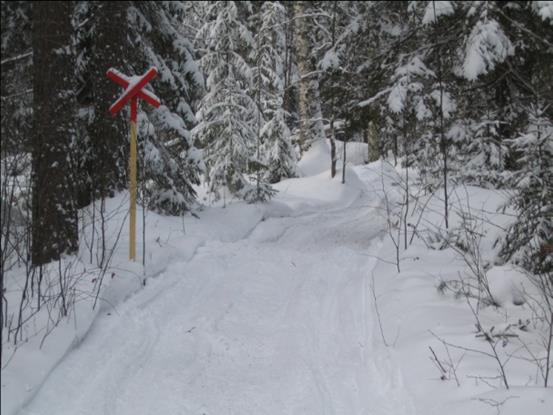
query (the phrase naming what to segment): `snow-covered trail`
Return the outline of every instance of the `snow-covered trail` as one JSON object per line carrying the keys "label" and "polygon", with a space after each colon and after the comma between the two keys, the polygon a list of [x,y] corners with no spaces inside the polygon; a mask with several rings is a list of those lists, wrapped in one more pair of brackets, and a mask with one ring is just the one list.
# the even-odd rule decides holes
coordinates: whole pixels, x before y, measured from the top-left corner
{"label": "snow-covered trail", "polygon": [[369,291],[370,271],[374,260],[368,253],[377,247],[382,224],[364,194],[351,205],[331,210],[324,208],[294,217],[270,218],[262,222],[244,239],[234,242],[211,241],[202,246],[191,260],[171,263],[162,276],[149,280],[147,287],[122,305],[117,312],[98,318],[83,342],[60,363],[22,413],[67,415],[88,414],[214,414],[345,414],[398,415],[414,413],[410,398],[402,386],[401,373],[386,349],[381,347]]}

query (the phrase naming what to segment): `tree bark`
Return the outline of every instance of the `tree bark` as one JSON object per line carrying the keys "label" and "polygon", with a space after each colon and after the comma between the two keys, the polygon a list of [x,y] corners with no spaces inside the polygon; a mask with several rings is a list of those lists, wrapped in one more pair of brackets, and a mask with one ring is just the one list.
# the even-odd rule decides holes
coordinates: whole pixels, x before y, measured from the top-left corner
{"label": "tree bark", "polygon": [[[448,146],[446,141],[444,121],[443,100],[443,84],[442,63],[441,50],[438,50],[438,67],[437,76],[440,90],[439,111],[439,117],[440,123],[439,127],[440,137],[440,150],[442,154],[443,162],[442,170],[444,191],[444,212],[445,226],[447,230],[449,226],[448,192]],[[432,2],[434,14],[436,17],[435,1]],[[436,33],[438,36],[437,30]]]}
{"label": "tree bark", "polygon": [[330,123],[330,130],[331,138],[330,136],[331,152],[331,178],[334,178],[336,174],[336,163],[337,159],[336,154],[336,144],[335,140],[334,121],[334,117],[332,116]]}
{"label": "tree bark", "polygon": [[72,31],[71,20],[72,2],[52,1],[47,2],[35,1],[33,5],[33,34],[32,38],[33,56],[33,120],[32,143],[32,244],[31,253],[33,265],[41,265],[57,259],[64,253],[70,253],[78,250],[78,226],[73,184],[70,169],[69,155],[74,134],[75,105],[73,71],[73,57],[70,50]]}
{"label": "tree bark", "polygon": [[345,137],[344,136],[343,143],[343,156],[342,175],[342,184],[345,184],[346,172],[346,165],[347,145],[347,141]]}

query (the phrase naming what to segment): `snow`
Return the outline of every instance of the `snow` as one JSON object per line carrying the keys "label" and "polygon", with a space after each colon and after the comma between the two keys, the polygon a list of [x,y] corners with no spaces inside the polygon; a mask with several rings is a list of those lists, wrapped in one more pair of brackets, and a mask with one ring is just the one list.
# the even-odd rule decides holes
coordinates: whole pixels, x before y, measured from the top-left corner
{"label": "snow", "polygon": [[[312,145],[307,153],[303,155],[302,159],[299,161],[297,171],[301,177],[312,177],[311,180],[317,180],[316,176],[330,178],[330,140],[317,140]],[[367,159],[367,145],[363,142],[346,142],[346,157],[348,165],[358,166],[366,163]],[[336,149],[337,169],[341,171],[343,154],[343,141],[336,140]],[[318,189],[324,192],[325,185],[321,185]],[[289,183],[288,181],[283,183]],[[282,187],[282,184],[278,186]]]}
{"label": "snow", "polygon": [[531,288],[525,275],[518,270],[509,265],[502,266],[496,266],[490,269],[487,273],[487,277],[493,297],[499,304],[506,305],[516,305],[521,303],[524,299],[523,293]]}
{"label": "snow", "polygon": [[357,106],[362,108],[366,106],[370,105],[375,102],[381,97],[390,92],[391,88],[386,88],[373,96],[369,98],[358,103]]}
{"label": "snow", "polygon": [[[143,289],[114,308],[105,306],[82,342],[61,361],[22,413],[74,414],[77,407],[82,414],[113,413],[322,413],[332,410],[337,413],[363,413],[369,397],[379,413],[404,413],[412,405],[403,397],[400,372],[385,372],[392,359],[383,351],[384,364],[374,362],[371,332],[374,328],[368,310],[366,273],[376,262],[364,253],[381,229],[379,220],[367,220],[372,209],[366,203],[370,196],[362,191],[362,183],[350,170],[351,183],[343,187],[337,178],[331,182],[321,176],[281,182],[282,197],[262,207],[251,207],[238,203],[224,208],[210,208],[201,214],[201,219],[185,220],[185,235],[178,231],[160,240],[164,250],[152,247],[156,254],[166,251],[156,262],[168,264]],[[170,219],[154,216],[151,239],[160,233],[169,233]]]}
{"label": "snow", "polygon": [[331,69],[335,69],[339,67],[340,63],[340,60],[338,55],[335,49],[333,48],[326,51],[324,56],[320,63],[319,64],[320,68],[324,71]]}
{"label": "snow", "polygon": [[419,56],[414,56],[404,65],[397,68],[395,72],[396,77],[406,76],[410,75],[411,76],[415,75],[427,77],[435,77],[434,72],[429,69],[424,63]]}
{"label": "snow", "polygon": [[543,20],[546,21],[549,19],[551,24],[553,25],[553,1],[532,1],[532,7]]}
{"label": "snow", "polygon": [[440,16],[444,16],[453,15],[454,11],[451,1],[429,1],[426,6],[424,15],[422,21],[423,24],[426,25],[436,22]]}
{"label": "snow", "polygon": [[[389,90],[390,92],[387,98],[387,107],[394,113],[399,113],[404,110],[407,104],[408,92],[414,93],[415,100],[420,99],[416,93],[421,91],[423,87],[422,83],[415,81],[415,77],[435,77],[434,71],[429,70],[419,56],[413,56],[406,64],[399,67],[395,70],[394,75],[395,80],[393,85]],[[367,105],[371,103],[371,100],[376,99],[379,95],[379,94],[361,104]],[[424,111],[420,108],[417,109],[419,116],[424,117]]]}
{"label": "snow", "polygon": [[[434,101],[437,107],[441,106],[443,113],[445,119],[450,118],[456,110],[456,104],[454,100],[449,92],[445,91],[440,92],[440,89],[436,89],[431,92],[430,96]],[[440,85],[435,85],[438,87]]]}
{"label": "snow", "polygon": [[[125,90],[121,96],[126,95],[128,91],[132,89],[142,79],[144,75],[136,75],[128,76],[124,74],[118,70],[114,68],[109,68],[111,69],[107,70],[112,72],[122,79],[124,79],[128,84]],[[151,91],[145,88],[140,91],[152,99],[156,101],[160,102],[160,99]],[[151,88],[151,86],[149,85],[146,87]]]}
{"label": "snow", "polygon": [[[340,183],[340,175],[330,180],[328,141],[317,141],[299,163],[302,176],[275,184],[280,193],[269,203],[254,206],[239,202],[207,207],[195,217],[167,217],[148,212],[146,267],[126,261],[127,242],[126,225],[113,263],[118,272],[103,285],[101,306],[91,313],[89,302],[81,302],[73,320],[61,324],[37,351],[36,336],[20,347],[2,374],[2,414],[73,414],[360,414],[381,415],[496,414],[499,407],[502,415],[551,413],[553,402],[551,391],[539,386],[539,379],[531,362],[513,358],[507,367],[511,390],[490,386],[498,381],[484,378],[498,374],[493,359],[444,347],[435,335],[453,344],[486,351],[486,342],[475,335],[474,319],[464,299],[436,289],[441,281],[452,281],[468,272],[463,262],[452,248],[432,250],[417,236],[407,250],[400,251],[402,272],[396,271],[394,246],[386,230],[387,214],[384,203],[384,191],[392,204],[402,197],[397,181],[405,172],[383,161],[363,165],[366,144],[347,143],[353,163],[347,165],[346,184]],[[486,275],[502,309],[486,308],[481,311],[483,329],[505,330],[523,337],[536,353],[535,330],[523,331],[515,323],[529,314],[518,298],[526,279],[519,271],[506,265],[492,264]],[[494,239],[512,217],[495,212],[507,195],[476,187],[453,187],[449,235],[458,231],[467,208],[479,213],[483,261],[494,258]],[[427,229],[443,233],[440,195],[430,196],[421,220]],[[123,193],[108,201],[110,233],[117,229],[125,218],[127,195]],[[458,387],[450,372],[443,381],[430,359],[429,345],[442,360],[449,354],[457,364]],[[517,346],[512,340],[501,353],[512,353]],[[85,277],[82,288],[92,283]]]}
{"label": "snow", "polygon": [[[381,259],[372,271],[374,294],[381,319],[382,335],[393,350],[402,370],[406,390],[413,399],[417,414],[436,415],[445,413],[464,414],[495,414],[498,407],[502,414],[515,415],[524,412],[535,414],[551,413],[553,406],[553,393],[539,386],[541,381],[532,364],[523,361],[517,353],[520,347],[519,338],[535,347],[538,340],[537,332],[527,332],[516,328],[519,321],[525,321],[531,314],[528,307],[521,303],[521,291],[532,290],[527,278],[511,266],[492,266],[485,274],[494,298],[503,306],[498,309],[489,307],[479,312],[484,329],[509,329],[509,333],[518,336],[509,340],[499,353],[507,363],[507,375],[511,384],[511,390],[502,389],[497,379],[498,368],[489,358],[452,347],[447,351],[435,335],[456,346],[487,352],[487,343],[476,336],[474,318],[464,298],[436,289],[445,281],[452,281],[469,277],[470,272],[459,254],[450,248],[431,250],[418,238],[405,250],[400,251],[402,269],[400,274],[395,269],[395,249],[388,235],[377,255]],[[505,202],[506,194],[477,187],[456,187],[451,190],[450,223],[450,235],[456,234],[468,209],[481,220],[474,228],[483,236],[479,242],[483,264],[493,260],[497,248],[494,243],[501,229],[512,220],[509,212],[500,215],[496,210]],[[443,202],[439,194],[430,198],[421,221],[426,229],[446,234],[443,224]],[[443,381],[438,371],[431,363],[430,345],[442,361],[448,361],[447,352],[457,367],[458,387],[450,370]],[[390,165],[374,166],[375,172],[381,169],[393,182],[394,170]],[[387,187],[388,198],[400,196],[391,187]],[[382,186],[377,186],[373,191],[382,193]],[[416,223],[416,216],[409,223]]]}
{"label": "snow", "polygon": [[478,21],[474,27],[470,35],[466,46],[464,60],[462,65],[464,77],[469,80],[476,80],[480,75],[485,74],[494,69],[497,64],[503,62],[509,56],[514,55],[514,48],[511,42],[499,25],[497,21],[490,19],[491,20]]}
{"label": "snow", "polygon": [[390,110],[395,113],[399,113],[403,110],[407,96],[407,89],[406,85],[402,82],[397,82],[392,88],[388,96],[387,103]]}
{"label": "snow", "polygon": [[297,170],[303,176],[315,176],[329,169],[330,161],[330,150],[329,146],[325,140],[316,140],[312,145],[309,150],[299,162]]}

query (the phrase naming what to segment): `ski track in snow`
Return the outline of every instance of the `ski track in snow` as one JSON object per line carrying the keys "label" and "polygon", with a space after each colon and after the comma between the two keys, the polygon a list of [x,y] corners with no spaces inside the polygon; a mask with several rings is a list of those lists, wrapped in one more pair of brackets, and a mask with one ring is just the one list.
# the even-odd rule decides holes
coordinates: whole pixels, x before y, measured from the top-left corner
{"label": "ski track in snow", "polygon": [[122,305],[118,312],[97,319],[84,341],[61,362],[47,379],[35,397],[20,413],[27,415],[144,414],[318,414],[413,415],[415,408],[403,386],[401,372],[391,351],[381,345],[370,296],[368,280],[375,260],[367,254],[377,245],[383,222],[368,205],[369,197],[363,193],[355,202],[344,208],[324,209],[295,217],[269,218],[259,223],[244,239],[233,242],[211,241],[200,247],[191,259],[170,264],[159,278],[148,280],[147,287]]}

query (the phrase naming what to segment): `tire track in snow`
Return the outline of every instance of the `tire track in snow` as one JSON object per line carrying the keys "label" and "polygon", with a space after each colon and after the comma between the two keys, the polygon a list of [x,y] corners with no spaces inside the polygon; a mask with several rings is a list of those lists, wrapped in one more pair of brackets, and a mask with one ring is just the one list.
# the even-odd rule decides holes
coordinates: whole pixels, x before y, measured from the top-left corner
{"label": "tire track in snow", "polygon": [[[259,222],[242,240],[233,242],[208,242],[187,261],[182,261],[167,268],[164,276],[125,303],[121,315],[96,325],[85,342],[58,367],[24,413],[68,415],[77,413],[125,415],[156,414],[328,414],[413,415],[414,411],[402,384],[401,373],[390,351],[375,345],[378,332],[368,297],[368,280],[374,261],[364,254],[371,239],[380,235],[380,225],[367,205],[367,195],[362,195],[346,207]],[[279,226],[285,229],[275,238]]]}

